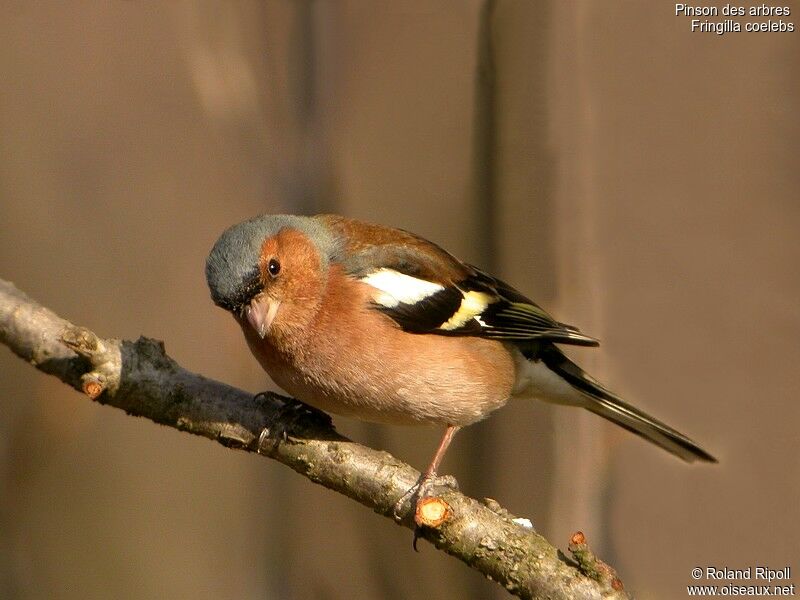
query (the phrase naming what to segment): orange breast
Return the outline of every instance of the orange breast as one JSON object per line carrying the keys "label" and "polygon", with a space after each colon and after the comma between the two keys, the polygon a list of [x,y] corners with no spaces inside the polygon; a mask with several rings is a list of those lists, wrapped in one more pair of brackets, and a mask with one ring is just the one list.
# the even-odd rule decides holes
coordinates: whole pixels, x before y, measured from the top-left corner
{"label": "orange breast", "polygon": [[514,379],[514,362],[510,353],[500,342],[476,338],[407,333],[398,328],[391,319],[370,306],[370,287],[332,272],[322,304],[325,308],[317,314],[309,326],[294,332],[285,331],[285,343],[260,339],[243,323],[243,328],[254,355],[277,384],[299,400],[331,413],[346,415],[367,421],[398,424],[466,425],[479,420],[505,403],[510,395]]}

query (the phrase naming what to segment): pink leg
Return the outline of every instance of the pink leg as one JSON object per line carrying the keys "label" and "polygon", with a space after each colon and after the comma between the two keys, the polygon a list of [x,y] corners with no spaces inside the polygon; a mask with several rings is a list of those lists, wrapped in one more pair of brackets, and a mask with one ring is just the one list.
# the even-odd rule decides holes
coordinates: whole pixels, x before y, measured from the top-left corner
{"label": "pink leg", "polygon": [[461,426],[449,425],[446,429],[430,465],[422,475],[417,483],[400,498],[395,505],[394,512],[395,516],[399,519],[399,514],[404,502],[410,497],[412,498],[416,497],[415,507],[421,498],[425,496],[426,489],[431,482],[437,477],[437,472],[441,462],[455,434]]}
{"label": "pink leg", "polygon": [[[415,487],[411,491],[416,490],[416,505],[418,506],[420,502],[426,495],[428,485],[436,479],[438,469],[445,454],[460,426],[448,425],[433,458],[431,463],[426,470]],[[414,532],[412,547],[417,552],[417,541],[420,535],[419,525],[415,525]]]}
{"label": "pink leg", "polygon": [[449,425],[446,429],[430,465],[423,474],[422,481],[427,481],[436,477],[440,464],[445,454],[455,435],[459,430],[461,426]]}

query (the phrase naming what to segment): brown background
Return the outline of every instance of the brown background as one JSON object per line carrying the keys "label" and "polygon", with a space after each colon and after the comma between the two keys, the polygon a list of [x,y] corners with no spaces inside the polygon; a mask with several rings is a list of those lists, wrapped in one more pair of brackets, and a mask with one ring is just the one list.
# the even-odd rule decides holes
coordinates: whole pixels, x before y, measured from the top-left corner
{"label": "brown background", "polygon": [[[722,460],[718,467],[688,466],[591,416],[563,408],[515,403],[459,436],[445,464],[470,495],[495,497],[562,546],[580,528],[641,598],[683,598],[694,565],[798,567],[796,541],[800,536],[798,443],[800,231],[800,33],[693,34],[669,3],[618,1],[151,3],[112,1],[99,3],[3,3],[0,9],[0,274],[63,315],[109,336],[162,338],[171,354],[189,368],[255,392],[268,385],[232,321],[209,301],[202,270],[206,252],[224,227],[260,212],[327,210],[412,229],[510,281],[558,315],[604,341],[601,350],[579,352],[581,361],[625,396],[703,443]],[[467,568],[426,546],[414,555],[408,532],[279,466],[91,403],[0,350],[0,598],[500,598],[506,594]],[[337,418],[343,432],[424,466],[439,432],[369,426]]]}

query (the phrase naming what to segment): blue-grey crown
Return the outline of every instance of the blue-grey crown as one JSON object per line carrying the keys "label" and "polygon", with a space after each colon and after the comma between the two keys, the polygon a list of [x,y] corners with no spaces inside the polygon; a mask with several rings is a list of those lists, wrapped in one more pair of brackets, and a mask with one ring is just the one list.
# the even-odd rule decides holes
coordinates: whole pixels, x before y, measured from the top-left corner
{"label": "blue-grey crown", "polygon": [[263,286],[261,282],[259,270],[259,256],[263,242],[285,228],[292,228],[303,232],[316,243],[320,251],[324,267],[335,252],[336,241],[326,227],[315,217],[287,215],[262,215],[232,226],[223,233],[214,245],[206,261],[206,278],[214,303],[229,310],[238,311],[260,292]]}

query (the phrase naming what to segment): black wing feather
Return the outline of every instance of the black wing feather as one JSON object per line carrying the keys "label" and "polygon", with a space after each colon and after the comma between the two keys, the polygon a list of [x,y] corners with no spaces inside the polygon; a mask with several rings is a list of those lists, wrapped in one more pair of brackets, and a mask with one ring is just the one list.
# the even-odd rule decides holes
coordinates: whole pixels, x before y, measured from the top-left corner
{"label": "black wing feather", "polygon": [[[415,303],[400,303],[395,307],[375,306],[395,321],[403,329],[410,332],[454,336],[473,336],[512,342],[528,342],[538,340],[585,346],[596,346],[600,343],[595,339],[581,334],[577,328],[558,322],[540,307],[509,285],[473,267],[469,267],[470,271],[465,279],[448,285],[442,290]],[[486,306],[480,314],[468,319],[457,328],[448,329],[443,327],[459,310],[465,294],[478,291],[487,301]]]}
{"label": "black wing feather", "polygon": [[435,333],[442,324],[448,321],[458,309],[462,300],[461,292],[455,288],[448,287],[413,304],[401,303],[393,307],[386,307],[376,303],[376,307],[390,317],[406,331],[416,333]]}

